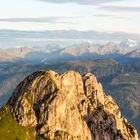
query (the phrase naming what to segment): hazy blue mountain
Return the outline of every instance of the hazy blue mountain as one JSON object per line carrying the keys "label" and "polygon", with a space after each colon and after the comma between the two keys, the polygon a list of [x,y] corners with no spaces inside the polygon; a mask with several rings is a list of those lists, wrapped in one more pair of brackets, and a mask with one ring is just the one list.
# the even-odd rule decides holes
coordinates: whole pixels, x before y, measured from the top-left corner
{"label": "hazy blue mountain", "polygon": [[127,39],[123,41],[120,43],[120,46],[124,48],[129,48],[127,47],[132,48],[139,48],[140,46],[140,42],[130,39]]}

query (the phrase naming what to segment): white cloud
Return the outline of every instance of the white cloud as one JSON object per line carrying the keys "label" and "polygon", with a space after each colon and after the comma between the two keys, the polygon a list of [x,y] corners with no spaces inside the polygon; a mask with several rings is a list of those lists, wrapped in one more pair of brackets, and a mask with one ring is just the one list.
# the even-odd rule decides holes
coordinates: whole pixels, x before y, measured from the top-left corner
{"label": "white cloud", "polygon": [[88,5],[95,4],[106,3],[120,1],[125,1],[123,0],[37,0],[40,1],[46,2],[57,3],[72,3],[83,4]]}
{"label": "white cloud", "polygon": [[133,12],[140,12],[140,6],[135,6],[131,5],[133,6],[129,6],[119,5],[121,6],[115,5],[104,5],[99,8],[101,8],[107,10],[116,11],[120,11]]}
{"label": "white cloud", "polygon": [[35,18],[0,18],[0,22],[16,22],[14,23],[19,22],[27,22],[42,23],[67,23],[68,20],[77,19],[82,17],[37,17]]}

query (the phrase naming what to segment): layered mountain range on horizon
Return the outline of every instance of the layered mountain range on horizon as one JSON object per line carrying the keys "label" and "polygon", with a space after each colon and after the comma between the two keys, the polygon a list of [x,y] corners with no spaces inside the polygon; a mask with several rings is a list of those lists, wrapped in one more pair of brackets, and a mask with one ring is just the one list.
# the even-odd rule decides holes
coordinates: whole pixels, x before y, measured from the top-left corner
{"label": "layered mountain range on horizon", "polygon": [[61,46],[59,43],[53,44],[55,43],[50,42],[50,44],[49,44],[44,47],[20,47],[14,48],[0,49],[0,62],[12,62],[17,60],[18,61],[26,62],[27,61],[34,63],[38,63],[42,62],[45,63],[58,61],[62,61],[81,60],[92,60],[104,58],[112,58],[121,61],[126,59],[127,57],[129,61],[129,58],[139,59],[140,47],[140,43],[129,39],[117,44],[110,42],[104,45],[95,44],[88,42],[83,42],[67,44]]}

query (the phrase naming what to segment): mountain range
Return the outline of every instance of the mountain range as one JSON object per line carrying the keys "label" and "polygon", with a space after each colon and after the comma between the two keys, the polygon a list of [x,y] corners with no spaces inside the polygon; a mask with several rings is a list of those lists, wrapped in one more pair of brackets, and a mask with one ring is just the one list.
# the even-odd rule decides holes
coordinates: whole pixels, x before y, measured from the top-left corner
{"label": "mountain range", "polygon": [[20,61],[36,63],[40,63],[41,62],[46,63],[58,61],[62,61],[81,60],[92,60],[104,58],[112,58],[117,60],[121,62],[122,61],[126,60],[126,58],[139,58],[140,43],[129,39],[117,44],[110,42],[104,45],[95,44],[87,42],[82,42],[71,44],[66,44],[58,47],[58,45],[55,46],[55,45],[51,43],[44,47],[22,47],[14,48],[0,49],[0,58],[1,56],[0,62],[4,62],[15,61],[15,60]]}
{"label": "mountain range", "polygon": [[98,80],[102,83],[105,93],[112,96],[119,106],[122,113],[137,129],[140,134],[140,106],[139,108],[140,100],[139,91],[140,83],[139,79],[140,67],[140,59],[139,55],[140,49],[140,43],[131,39],[127,39],[119,43],[115,43],[109,42],[105,45],[101,44],[96,44],[92,42],[86,41],[82,42],[80,41],[70,43],[61,41],[62,42],[49,42],[44,46],[40,47],[36,46],[19,46],[15,48],[10,48],[0,49],[0,106],[4,105],[10,97],[13,91],[17,84],[23,80],[26,76],[33,72],[44,69],[51,69],[56,71],[61,74],[69,70],[74,70],[80,72],[82,75],[86,72],[90,72],[96,75]]}

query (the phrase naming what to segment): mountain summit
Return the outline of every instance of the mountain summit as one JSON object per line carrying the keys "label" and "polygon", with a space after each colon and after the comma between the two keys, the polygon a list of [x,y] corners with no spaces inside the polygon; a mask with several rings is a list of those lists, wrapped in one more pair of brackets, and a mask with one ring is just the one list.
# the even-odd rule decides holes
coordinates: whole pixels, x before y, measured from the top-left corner
{"label": "mountain summit", "polygon": [[140,44],[136,41],[131,39],[129,39],[122,41],[120,44],[120,46],[126,48],[124,47],[128,48],[126,47],[130,48],[128,47],[132,48],[139,47]]}
{"label": "mountain summit", "polygon": [[10,138],[12,140],[44,140],[49,139],[54,140],[58,139],[63,140],[138,140],[138,135],[136,129],[128,123],[126,119],[122,117],[118,107],[114,101],[111,96],[107,96],[103,91],[101,84],[97,82],[96,78],[93,74],[89,73],[82,76],[78,73],[73,71],[69,71],[60,76],[56,72],[52,71],[40,71],[34,73],[30,75],[22,82],[18,85],[9,101],[2,109],[0,113],[0,140],[6,140]]}

